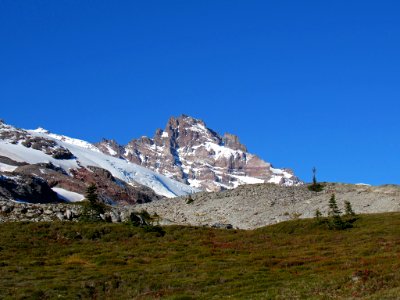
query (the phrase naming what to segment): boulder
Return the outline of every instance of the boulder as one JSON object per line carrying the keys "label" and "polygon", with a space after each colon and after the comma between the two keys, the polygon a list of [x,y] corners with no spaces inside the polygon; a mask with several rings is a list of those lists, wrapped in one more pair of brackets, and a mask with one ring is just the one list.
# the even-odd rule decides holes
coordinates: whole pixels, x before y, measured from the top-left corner
{"label": "boulder", "polygon": [[218,223],[216,223],[211,226],[212,228],[225,229],[233,229],[233,226],[230,224]]}
{"label": "boulder", "polygon": [[113,223],[117,223],[121,222],[121,218],[118,212],[112,211],[110,212],[111,222]]}

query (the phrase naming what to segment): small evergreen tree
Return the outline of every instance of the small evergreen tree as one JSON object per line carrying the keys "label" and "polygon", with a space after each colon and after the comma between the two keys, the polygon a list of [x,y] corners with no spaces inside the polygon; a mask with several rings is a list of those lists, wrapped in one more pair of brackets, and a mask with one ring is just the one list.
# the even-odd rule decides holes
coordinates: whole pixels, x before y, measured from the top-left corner
{"label": "small evergreen tree", "polygon": [[346,225],[344,221],[342,220],[341,216],[341,212],[337,205],[335,194],[332,194],[330,199],[329,202],[329,210],[328,214],[329,218],[329,224],[331,229],[345,229]]}
{"label": "small evergreen tree", "polygon": [[347,223],[350,224],[354,223],[358,218],[354,211],[353,210],[350,202],[348,201],[346,201],[344,202],[345,206],[345,213],[344,218]]}
{"label": "small evergreen tree", "polygon": [[330,199],[329,202],[329,210],[328,215],[332,217],[339,216],[340,218],[341,212],[337,205],[335,194],[332,194]]}
{"label": "small evergreen tree", "polygon": [[316,175],[317,169],[314,167],[313,166],[312,173],[313,173],[312,184],[308,186],[308,188],[310,191],[319,192],[323,190],[323,185],[317,182]]}
{"label": "small evergreen tree", "polygon": [[354,217],[355,216],[355,212],[353,210],[350,202],[348,201],[346,201],[344,202],[345,206],[345,215],[348,216]]}
{"label": "small evergreen tree", "polygon": [[85,198],[88,202],[89,203],[84,204],[81,220],[86,221],[100,221],[102,220],[100,216],[100,215],[105,213],[106,209],[106,207],[104,203],[103,203],[98,199],[97,188],[95,184],[92,184],[87,187]]}
{"label": "small evergreen tree", "polygon": [[329,204],[328,217],[323,219],[321,212],[318,208],[315,212],[315,217],[317,224],[327,226],[329,229],[342,230],[353,227],[352,223],[357,220],[357,218],[354,213],[349,202],[345,200],[345,214],[342,218],[342,213],[337,204],[336,198],[335,194],[332,194],[329,200]]}
{"label": "small evergreen tree", "polygon": [[92,183],[92,184],[87,187],[86,192],[85,198],[92,204],[95,204],[98,200],[97,189],[96,185]]}
{"label": "small evergreen tree", "polygon": [[316,175],[316,167],[313,167],[312,171],[313,173],[313,185],[315,186],[317,184]]}

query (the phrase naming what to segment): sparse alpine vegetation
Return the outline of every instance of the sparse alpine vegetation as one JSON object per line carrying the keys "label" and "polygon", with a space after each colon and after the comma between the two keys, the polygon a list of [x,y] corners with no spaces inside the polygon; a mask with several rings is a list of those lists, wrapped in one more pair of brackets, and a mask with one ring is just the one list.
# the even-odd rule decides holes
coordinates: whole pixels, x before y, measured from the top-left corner
{"label": "sparse alpine vegetation", "polygon": [[397,299],[400,292],[400,279],[398,254],[400,250],[400,212],[386,214],[364,215],[354,223],[354,227],[345,231],[329,230],[320,227],[313,219],[289,221],[251,231],[172,226],[165,228],[165,236],[128,224],[56,222],[46,223],[0,223],[0,287],[2,299],[225,299],[383,299]]}

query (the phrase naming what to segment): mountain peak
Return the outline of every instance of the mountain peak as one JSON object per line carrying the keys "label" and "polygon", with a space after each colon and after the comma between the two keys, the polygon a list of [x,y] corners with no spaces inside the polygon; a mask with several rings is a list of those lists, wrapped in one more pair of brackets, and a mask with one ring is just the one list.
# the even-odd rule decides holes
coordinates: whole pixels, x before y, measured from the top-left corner
{"label": "mountain peak", "polygon": [[166,128],[166,132],[168,129],[172,129],[183,128],[189,129],[192,127],[196,127],[200,128],[204,130],[206,129],[206,125],[203,120],[197,119],[193,117],[183,114],[178,117],[171,117],[168,121]]}
{"label": "mountain peak", "polygon": [[286,185],[296,185],[302,183],[290,171],[272,168],[271,164],[261,160],[258,156],[248,153],[246,146],[240,143],[238,136],[227,132],[222,136],[207,127],[204,121],[184,114],[177,117],[170,117],[164,130],[157,129],[153,138],[143,137],[131,141],[125,148],[111,143],[98,145],[99,149],[110,155],[122,157],[130,161],[195,187],[210,191],[233,188],[241,184],[269,182]]}
{"label": "mountain peak", "polygon": [[50,132],[50,131],[45,129],[41,127],[39,127],[36,129],[31,131],[38,133],[40,133],[49,134]]}

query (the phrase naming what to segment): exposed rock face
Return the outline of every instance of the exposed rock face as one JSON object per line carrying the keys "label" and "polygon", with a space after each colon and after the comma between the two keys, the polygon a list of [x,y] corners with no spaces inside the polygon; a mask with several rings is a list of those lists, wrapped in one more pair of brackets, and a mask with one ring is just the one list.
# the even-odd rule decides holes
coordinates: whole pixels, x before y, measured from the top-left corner
{"label": "exposed rock face", "polygon": [[7,165],[14,166],[20,166],[27,165],[27,163],[22,162],[18,162],[9,158],[4,156],[0,156],[0,163],[3,163]]}
{"label": "exposed rock face", "polygon": [[[113,203],[126,204],[143,203],[155,200],[162,199],[150,189],[144,186],[139,185],[135,186],[129,185],[113,177],[109,171],[96,167],[81,168],[70,170],[71,175],[61,168],[57,167],[50,163],[35,164],[26,165],[16,168],[13,173],[14,175],[27,176],[35,176],[44,179],[50,187],[62,188],[66,190],[84,195],[88,185],[95,183],[98,189],[99,198],[105,202]],[[32,202],[27,200],[27,202]]]}
{"label": "exposed rock face", "polygon": [[73,170],[73,177],[81,182],[89,183],[89,184],[93,183],[97,185],[99,196],[102,199],[106,202],[116,202],[120,204],[125,203],[127,204],[144,203],[156,200],[163,198],[157,195],[154,191],[147,187],[137,184],[134,186],[126,183],[113,177],[109,171],[101,168],[91,166],[91,167]]}
{"label": "exposed rock face", "polygon": [[41,151],[51,156],[56,159],[70,159],[74,158],[73,154],[67,149],[59,145],[53,140],[40,137],[32,136],[27,130],[18,129],[0,122],[0,140],[4,140],[14,144],[20,143],[27,148],[30,148]]}
{"label": "exposed rock face", "polygon": [[271,182],[283,185],[297,185],[302,183],[290,170],[272,168],[271,164],[248,152],[246,147],[241,144],[237,136],[227,133],[223,136],[206,127],[205,122],[183,115],[177,118],[170,118],[164,130],[158,129],[153,138],[143,137],[131,141],[124,147],[111,140],[104,140],[96,145],[100,150],[107,154],[117,157],[121,157],[187,184],[209,191],[216,191],[236,187],[241,184]]}
{"label": "exposed rock face", "polygon": [[99,143],[97,144],[98,148],[103,152],[116,157],[123,158],[123,155],[125,151],[124,147],[119,145],[115,140],[112,140],[104,139]]}
{"label": "exposed rock face", "polygon": [[235,135],[229,133],[225,133],[223,139],[223,144],[227,147],[234,150],[240,150],[244,152],[247,152],[247,148],[239,142],[239,138]]}
{"label": "exposed rock face", "polygon": [[60,201],[57,195],[50,187],[47,182],[43,179],[35,176],[23,175],[21,174],[17,176],[11,173],[7,175],[3,173],[0,177],[0,198],[7,199],[12,199],[24,201],[34,203],[55,203]]}

